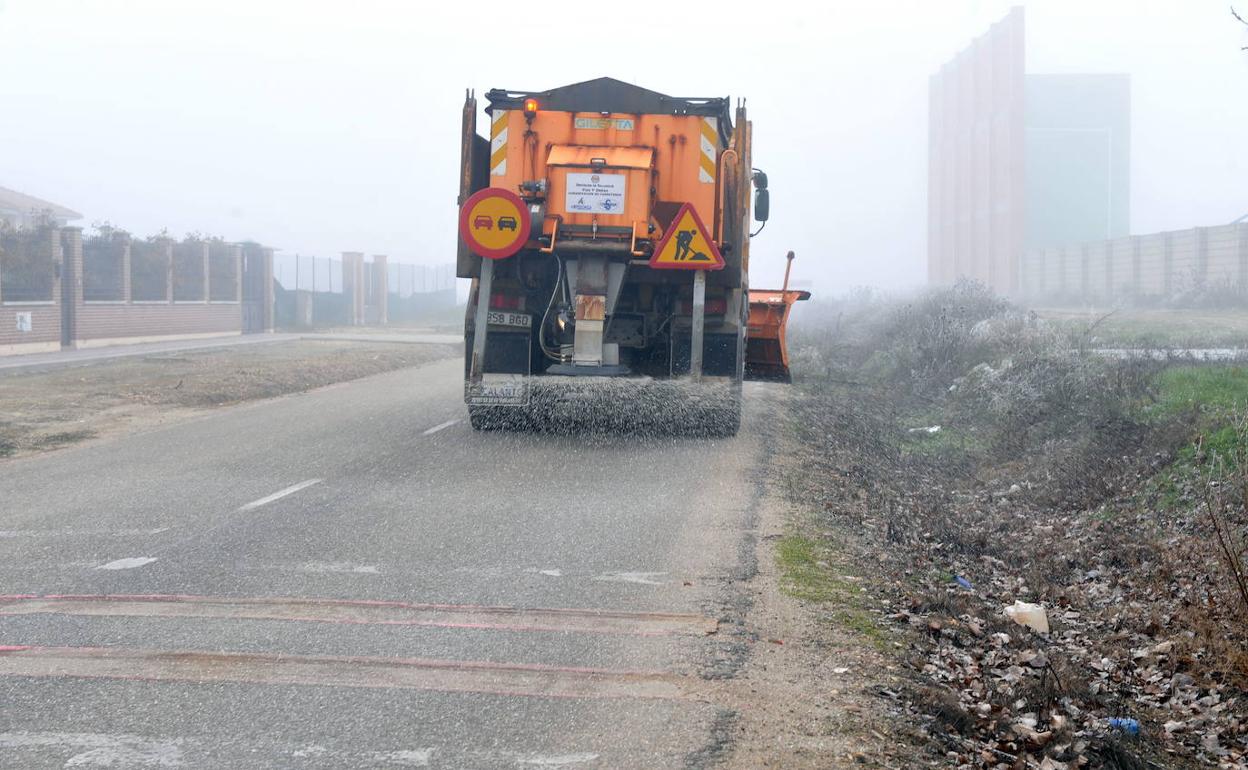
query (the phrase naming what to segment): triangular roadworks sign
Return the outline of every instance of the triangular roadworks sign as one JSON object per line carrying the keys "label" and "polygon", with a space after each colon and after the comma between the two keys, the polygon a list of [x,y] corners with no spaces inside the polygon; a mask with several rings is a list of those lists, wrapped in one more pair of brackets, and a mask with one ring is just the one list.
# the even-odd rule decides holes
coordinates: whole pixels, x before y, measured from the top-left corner
{"label": "triangular roadworks sign", "polygon": [[724,269],[725,262],[692,204],[684,203],[665,232],[649,261],[649,266],[656,269],[716,270]]}

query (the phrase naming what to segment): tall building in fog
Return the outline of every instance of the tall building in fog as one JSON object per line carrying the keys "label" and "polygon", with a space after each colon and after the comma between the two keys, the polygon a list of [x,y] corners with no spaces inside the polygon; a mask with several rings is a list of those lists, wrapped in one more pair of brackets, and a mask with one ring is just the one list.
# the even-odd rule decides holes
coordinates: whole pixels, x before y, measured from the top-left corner
{"label": "tall building in fog", "polygon": [[1128,233],[1130,210],[1130,84],[1129,75],[1030,75],[1025,72],[1025,16],[1022,8],[1016,8],[942,68],[931,80],[929,131],[929,220],[928,277],[932,284],[948,284],[964,277],[977,280],[1004,294],[1020,293],[1021,260],[1026,250],[1119,237]]}

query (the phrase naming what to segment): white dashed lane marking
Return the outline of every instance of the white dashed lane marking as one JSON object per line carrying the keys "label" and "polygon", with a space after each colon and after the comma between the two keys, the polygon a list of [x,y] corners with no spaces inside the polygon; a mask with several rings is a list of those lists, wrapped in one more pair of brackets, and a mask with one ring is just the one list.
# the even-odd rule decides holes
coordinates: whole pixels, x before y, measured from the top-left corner
{"label": "white dashed lane marking", "polygon": [[270,503],[322,482],[323,479],[316,478],[304,481],[278,491],[274,493],[241,506],[237,511],[244,512],[253,510]]}
{"label": "white dashed lane marking", "polygon": [[592,580],[600,582],[611,582],[630,583],[655,586],[664,585],[667,581],[658,579],[668,575],[668,572],[609,572],[595,576]]}
{"label": "white dashed lane marking", "polygon": [[158,560],[154,557],[129,557],[115,560],[99,566],[96,569],[109,570],[123,570],[141,567]]}
{"label": "white dashed lane marking", "polygon": [[459,423],[460,419],[453,419],[430,428],[424,431],[422,435],[429,436]]}

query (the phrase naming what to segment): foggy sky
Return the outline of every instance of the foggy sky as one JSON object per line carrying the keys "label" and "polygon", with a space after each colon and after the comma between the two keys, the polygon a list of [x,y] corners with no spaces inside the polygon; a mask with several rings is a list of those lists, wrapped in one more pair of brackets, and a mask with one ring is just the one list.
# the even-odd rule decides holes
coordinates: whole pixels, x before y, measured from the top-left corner
{"label": "foggy sky", "polygon": [[[862,284],[905,286],[923,281],[926,250],[927,89],[929,75],[1016,3],[980,0],[739,4],[637,0],[626,4],[472,2],[436,9],[388,0],[0,0],[0,184],[75,208],[90,222],[106,220],[140,235],[197,231],[325,257],[348,249],[430,264],[454,260],[459,118],[464,88],[540,90],[607,75],[675,96],[746,96],[755,128],[754,161],[771,176],[772,221],[753,246],[753,286],[777,282],[786,249],[798,251],[795,275],[831,292]],[[1128,72],[1133,78],[1132,232],[1140,233],[1226,223],[1248,212],[1248,52],[1248,34],[1231,19],[1225,0],[1140,1],[1040,0],[1028,3],[1028,72]]]}

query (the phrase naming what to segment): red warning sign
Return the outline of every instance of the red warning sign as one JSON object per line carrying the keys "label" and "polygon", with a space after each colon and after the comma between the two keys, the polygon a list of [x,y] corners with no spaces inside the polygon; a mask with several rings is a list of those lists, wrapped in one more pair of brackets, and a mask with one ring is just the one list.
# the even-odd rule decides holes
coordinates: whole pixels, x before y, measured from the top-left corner
{"label": "red warning sign", "polygon": [[665,232],[649,261],[650,267],[658,269],[721,270],[726,264],[697,213],[691,204],[684,203]]}
{"label": "red warning sign", "polygon": [[503,259],[511,256],[520,250],[529,239],[531,224],[525,204],[515,193],[499,188],[485,188],[472,195],[461,207],[459,225],[461,235],[472,251],[480,256],[492,259]]}

